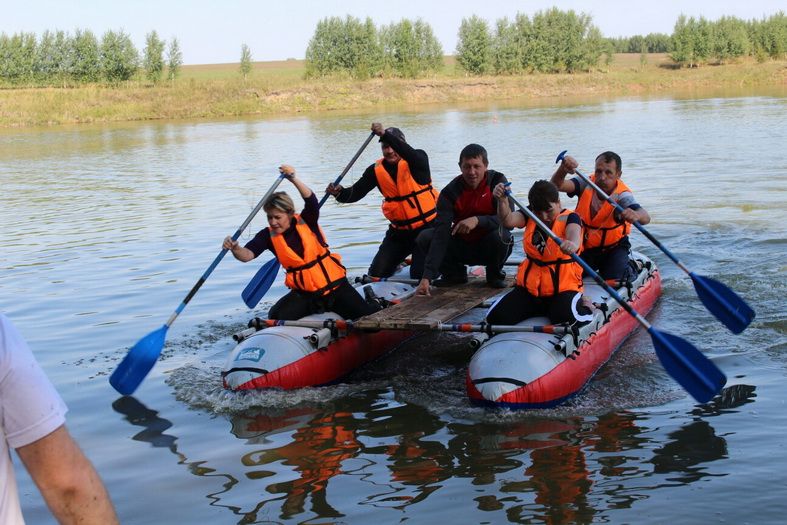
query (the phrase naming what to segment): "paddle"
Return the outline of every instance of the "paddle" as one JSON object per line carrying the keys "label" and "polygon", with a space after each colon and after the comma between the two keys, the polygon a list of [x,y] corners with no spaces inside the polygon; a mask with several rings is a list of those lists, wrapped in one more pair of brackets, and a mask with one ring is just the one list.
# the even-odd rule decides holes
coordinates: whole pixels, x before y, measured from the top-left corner
{"label": "paddle", "polygon": [[[262,266],[242,292],[241,296],[246,305],[250,308],[254,308],[270,288],[278,272],[280,266],[277,259],[273,258]],[[334,182],[334,185],[338,185],[364,150],[375,135],[373,131],[355,154],[341,173]],[[326,192],[319,202],[320,207],[324,204],[330,194]]]}
{"label": "paddle", "polygon": [[[500,333],[511,332],[521,332],[540,333],[564,335],[572,332],[571,327],[559,325],[523,326],[515,325],[492,325],[485,323],[476,324],[466,323],[449,323],[437,322],[430,325],[417,324],[409,325],[405,324],[386,326],[381,329],[388,330],[462,332]],[[282,326],[298,327],[316,329],[328,328],[346,331],[358,328],[363,329],[368,328],[368,322],[336,319],[312,320],[307,319],[295,320],[284,320],[255,318],[254,323],[255,328],[251,330]],[[248,331],[244,330],[241,334],[245,335]]]}
{"label": "paddle", "polygon": [[[161,353],[168,329],[204,283],[229,250],[223,248],[218,255],[189,292],[185,298],[162,327],[150,333],[137,342],[129,351],[110,377],[110,384],[120,393],[124,395],[131,395],[141,383],[154,365]],[[242,233],[263,206],[265,202],[276,189],[284,177],[280,175],[271,187],[261,199],[243,223],[232,236],[232,240],[237,240]]]}
{"label": "paddle", "polygon": [[[715,396],[726,382],[726,377],[720,369],[703,354],[688,342],[677,336],[657,330],[596,273],[588,264],[575,254],[570,254],[572,259],[583,267],[586,272],[638,322],[648,331],[651,336],[656,353],[667,372],[693,396],[699,403],[705,403]],[[514,198],[509,188],[506,193],[517,206],[546,234],[559,245],[562,240],[556,235],[534,214]]]}
{"label": "paddle", "polygon": [[[754,310],[740,297],[731,289],[719,281],[693,273],[637,221],[633,225],[641,232],[691,278],[698,296],[705,307],[733,333],[740,334],[751,322],[755,316]],[[575,169],[576,174],[587,183],[619,212],[623,212],[623,208],[587,177]],[[563,150],[557,157],[556,163],[561,162],[568,151]]]}

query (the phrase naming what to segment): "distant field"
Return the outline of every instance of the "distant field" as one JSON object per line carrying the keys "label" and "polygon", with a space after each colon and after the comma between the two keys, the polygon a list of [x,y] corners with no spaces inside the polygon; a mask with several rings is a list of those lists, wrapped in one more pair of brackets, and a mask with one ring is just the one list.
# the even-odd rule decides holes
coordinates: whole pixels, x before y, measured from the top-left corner
{"label": "distant field", "polygon": [[666,54],[648,54],[643,61],[639,54],[617,54],[610,66],[602,65],[596,71],[570,74],[527,74],[512,76],[468,76],[456,68],[455,57],[446,57],[444,71],[418,79],[378,78],[362,81],[342,78],[304,79],[305,62],[301,60],[255,62],[248,78],[243,80],[238,63],[183,66],[180,77],[173,83],[165,82],[155,85],[137,79],[116,87],[99,84],[67,88],[0,88],[0,127],[12,127],[91,122],[110,122],[138,120],[214,118],[248,115],[269,115],[348,110],[371,110],[382,107],[406,106],[411,108],[421,104],[451,104],[515,99],[536,103],[555,97],[573,97],[622,96],[715,89],[738,89],[756,86],[766,86],[784,90],[787,85],[787,60],[758,63],[752,59],[724,65],[707,65],[699,68],[677,69]]}
{"label": "distant field", "polygon": [[[305,69],[305,64],[304,60],[291,59],[282,61],[253,62],[249,80],[270,76],[283,79],[300,80],[303,76]],[[219,64],[189,65],[182,66],[180,80],[221,80],[236,79],[241,76],[239,63],[223,63]]]}
{"label": "distant field", "polygon": [[[305,59],[289,59],[280,61],[252,62],[252,71],[247,79],[251,81],[265,79],[296,80],[302,80],[305,73]],[[218,64],[190,65],[182,66],[181,79],[186,80],[192,79],[199,80],[220,80],[237,79],[241,76],[239,63],[222,63]],[[445,68],[443,74],[453,74],[455,67],[455,60],[453,56],[445,57]]]}
{"label": "distant field", "polygon": [[[305,72],[305,61],[301,59],[290,59],[279,61],[253,62],[249,80],[255,80],[276,78],[284,80],[302,80]],[[222,63],[218,64],[188,65],[182,66],[180,80],[223,80],[238,79],[240,75],[240,63]],[[615,54],[610,70],[640,69],[640,54],[622,54]],[[672,61],[666,53],[659,54],[647,54],[647,67],[658,67],[664,65],[671,65]],[[456,71],[456,56],[445,56],[444,60],[445,66],[439,76],[454,76],[462,73]]]}

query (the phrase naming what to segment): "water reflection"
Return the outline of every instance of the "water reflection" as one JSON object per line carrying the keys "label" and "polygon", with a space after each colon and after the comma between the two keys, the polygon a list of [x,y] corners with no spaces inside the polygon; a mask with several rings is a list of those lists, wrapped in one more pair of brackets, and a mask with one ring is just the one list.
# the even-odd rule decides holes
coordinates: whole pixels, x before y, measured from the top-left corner
{"label": "water reflection", "polygon": [[177,437],[163,433],[173,425],[169,420],[158,417],[158,412],[147,408],[132,396],[124,396],[113,402],[112,406],[114,410],[124,415],[126,420],[133,425],[145,428],[131,438],[135,440],[149,443],[154,447],[168,448],[172,452],[178,456],[181,462],[185,462],[186,457],[178,452],[176,444]]}
{"label": "water reflection", "polygon": [[454,427],[458,436],[452,442],[452,448],[457,450],[460,463],[466,465],[466,473],[474,477],[474,485],[497,485],[493,495],[475,498],[480,511],[505,510],[508,520],[514,522],[573,523],[592,523],[597,512],[611,505],[628,507],[636,500],[623,501],[620,494],[594,487],[597,479],[624,479],[637,469],[625,465],[629,460],[622,451],[640,448],[646,441],[636,423],[638,416],[632,413],[621,412],[605,414],[596,418],[571,417],[563,419],[530,418],[523,421],[484,426],[479,430],[469,426],[461,430]]}
{"label": "water reflection", "polygon": [[[272,483],[265,488],[270,494],[284,494],[281,506],[281,518],[288,519],[301,514],[305,511],[305,503],[308,499],[311,504],[311,510],[321,517],[338,517],[343,515],[332,507],[327,501],[326,491],[329,480],[341,472],[344,461],[357,455],[362,447],[356,438],[357,425],[351,413],[341,412],[316,414],[303,426],[296,429],[289,443],[274,449],[259,450],[242,455],[241,461],[244,466],[249,467],[248,477],[255,480],[275,476],[278,464],[290,467],[299,477],[293,480]],[[238,427],[237,418],[233,418],[233,429]],[[262,468],[270,465],[272,469]]]}
{"label": "water reflection", "polygon": [[701,464],[727,457],[727,445],[724,439],[715,435],[714,429],[706,421],[697,421],[684,426],[678,430],[669,434],[670,441],[654,451],[654,457],[651,461],[654,466],[654,472],[660,474],[676,474],[672,476],[667,476],[667,481],[675,481],[685,484],[697,481],[707,476],[712,476]]}
{"label": "water reflection", "polygon": [[754,402],[756,395],[756,387],[751,385],[741,384],[726,387],[712,400],[708,403],[697,407],[692,411],[692,415],[703,416],[719,415],[733,410],[746,404]]}
{"label": "water reflection", "polygon": [[[714,428],[706,420],[696,420],[668,434],[670,441],[654,451],[654,456],[651,462],[654,466],[654,473],[667,474],[668,481],[675,481],[685,484],[697,481],[705,477],[727,475],[708,473],[704,464],[728,457],[727,443],[725,439],[716,435]],[[754,401],[755,386],[740,384],[724,388],[721,393],[710,402],[695,409],[692,413],[698,416],[718,415]]]}
{"label": "water reflection", "polygon": [[[158,412],[150,409],[131,396],[124,396],[114,401],[112,406],[115,411],[124,415],[126,420],[134,426],[140,426],[144,429],[132,437],[133,440],[149,443],[155,448],[168,448],[178,459],[178,463],[186,465],[190,473],[197,476],[225,478],[221,482],[223,488],[220,492],[206,494],[213,504],[218,503],[221,499],[220,495],[227,492],[238,483],[238,479],[228,474],[217,473],[216,470],[205,466],[206,461],[195,461],[189,462],[187,456],[179,451],[176,442],[178,437],[163,433],[172,427],[171,421],[158,416]],[[229,507],[236,513],[240,510],[236,507]]]}
{"label": "water reflection", "polygon": [[[412,506],[444,506],[444,498],[450,494],[450,479],[465,478],[476,488],[475,504],[480,516],[501,513],[494,519],[517,523],[592,523],[612,510],[635,508],[638,501],[649,498],[658,487],[693,483],[711,475],[706,464],[728,457],[727,443],[701,415],[715,415],[752,401],[754,388],[736,384],[703,408],[697,419],[657,439],[645,415],[624,410],[595,416],[504,418],[500,421],[450,422],[415,404],[401,404],[386,398],[385,392],[371,390],[327,405],[256,408],[229,416],[231,432],[238,440],[238,451],[228,454],[233,466],[211,468],[206,460],[190,460],[178,448],[171,422],[131,397],[122,397],[112,404],[132,425],[144,427],[132,439],[170,450],[194,475],[220,477],[222,489],[207,495],[214,505],[227,508],[243,523],[254,523],[274,513],[283,521],[350,518],[363,506],[407,512]],[[234,471],[240,465],[241,474],[221,473]],[[352,496],[347,494],[348,485],[354,488]],[[220,457],[209,462],[222,463]]]}

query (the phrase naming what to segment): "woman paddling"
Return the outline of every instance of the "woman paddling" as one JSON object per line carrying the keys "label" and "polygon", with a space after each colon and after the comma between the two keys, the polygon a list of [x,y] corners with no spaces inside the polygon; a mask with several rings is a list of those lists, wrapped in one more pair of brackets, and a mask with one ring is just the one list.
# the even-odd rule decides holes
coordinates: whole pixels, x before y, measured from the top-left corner
{"label": "woman paddling", "polygon": [[500,224],[507,228],[525,228],[523,242],[526,258],[519,267],[514,288],[491,307],[486,319],[490,324],[513,325],[525,319],[541,315],[547,316],[553,324],[568,322],[584,322],[592,320],[592,312],[582,294],[583,287],[581,266],[572,260],[569,254],[581,251],[582,228],[579,217],[576,213],[562,209],[557,188],[550,182],[541,180],[534,183],[528,194],[529,209],[559,237],[563,240],[559,245],[542,232],[535,223],[520,211],[511,211],[506,194],[507,189],[501,182],[492,191],[497,200]]}
{"label": "woman paddling", "polygon": [[251,261],[266,250],[271,250],[287,273],[285,283],[291,291],[280,299],[270,310],[268,315],[270,319],[293,320],[318,312],[332,311],[346,319],[353,319],[373,313],[381,308],[378,304],[366,302],[346,278],[346,272],[339,255],[330,251],[323,232],[318,224],[319,214],[319,202],[311,189],[295,176],[295,168],[283,164],[279,169],[281,174],[295,186],[305,203],[302,213],[296,214],[293,199],[285,192],[275,192],[264,204],[269,226],[258,232],[253,239],[243,246],[229,236],[223,241],[223,247],[231,251],[234,257],[242,262]]}

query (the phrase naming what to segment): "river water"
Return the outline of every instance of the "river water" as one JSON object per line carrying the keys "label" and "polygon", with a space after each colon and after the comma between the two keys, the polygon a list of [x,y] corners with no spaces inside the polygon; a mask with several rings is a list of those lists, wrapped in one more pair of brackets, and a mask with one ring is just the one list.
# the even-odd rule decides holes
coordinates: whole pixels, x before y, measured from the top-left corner
{"label": "river water", "polygon": [[[123,523],[432,523],[441,520],[463,523],[776,523],[782,520],[787,477],[785,384],[787,199],[787,90],[724,97],[696,95],[541,104],[478,105],[473,107],[210,122],[144,123],[0,131],[0,308],[15,322],[69,405],[68,426],[103,476]],[[255,311],[248,311],[239,294],[259,266],[225,258],[169,331],[162,358],[133,397],[122,398],[108,385],[108,376],[132,345],[166,320],[219,251],[222,238],[236,229],[277,176],[277,165],[290,162],[318,193],[338,174],[366,137],[372,119],[403,128],[410,143],[429,152],[435,182],[440,187],[456,175],[459,150],[474,141],[489,150],[490,167],[506,174],[522,200],[535,178],[550,178],[557,153],[567,148],[588,174],[597,153],[611,148],[623,157],[624,178],[654,219],[649,229],[696,273],[726,282],[758,312],[754,323],[741,335],[732,335],[703,308],[688,277],[637,232],[632,235],[634,247],[655,259],[662,269],[665,293],[649,318],[656,327],[689,340],[728,374],[727,388],[709,404],[697,405],[660,366],[647,333],[635,331],[582,394],[557,409],[523,413],[471,407],[464,394],[464,368],[471,355],[463,338],[449,334],[420,336],[337,385],[291,392],[237,394],[223,391],[218,373],[236,332],[284,293],[281,276]],[[325,204],[321,223],[352,274],[363,274],[385,229],[376,192],[355,205]],[[19,473],[24,513],[30,523],[53,523],[28,475]],[[380,152],[374,141],[344,181],[355,181]],[[260,216],[242,240],[266,224]]]}

